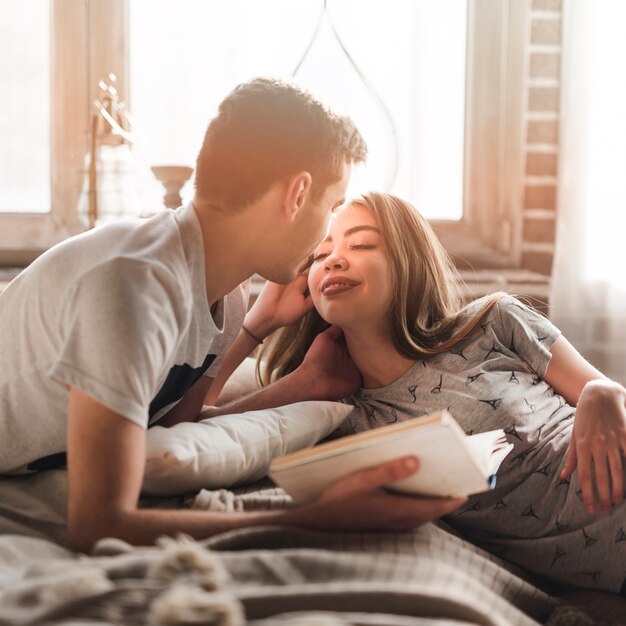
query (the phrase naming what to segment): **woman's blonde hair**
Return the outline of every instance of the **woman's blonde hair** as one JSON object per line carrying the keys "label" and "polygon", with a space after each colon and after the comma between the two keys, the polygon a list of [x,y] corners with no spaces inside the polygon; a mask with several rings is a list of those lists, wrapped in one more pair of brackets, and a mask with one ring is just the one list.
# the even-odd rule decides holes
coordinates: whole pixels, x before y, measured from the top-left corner
{"label": "woman's blonde hair", "polygon": [[[467,315],[460,296],[462,281],[450,257],[443,247],[429,224],[412,205],[390,194],[371,192],[351,201],[350,205],[364,208],[373,215],[379,226],[389,259],[393,293],[389,306],[393,343],[398,352],[404,356],[418,360],[428,358],[452,348],[472,332],[504,294],[495,293],[487,297],[471,315]],[[261,348],[257,362],[257,373],[262,383],[266,384],[287,374],[299,366],[315,337],[329,326],[314,308],[296,324],[279,330]],[[263,371],[259,368],[262,360],[264,364]]]}

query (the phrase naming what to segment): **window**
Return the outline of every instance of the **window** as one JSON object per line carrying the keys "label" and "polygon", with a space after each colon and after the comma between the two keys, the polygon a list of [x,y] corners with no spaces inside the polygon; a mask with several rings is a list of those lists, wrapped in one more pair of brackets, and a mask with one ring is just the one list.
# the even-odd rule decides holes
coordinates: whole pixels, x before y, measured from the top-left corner
{"label": "window", "polygon": [[[81,229],[76,211],[84,181],[91,99],[95,97],[98,79],[115,72],[121,98],[128,101],[141,133],[135,151],[140,164],[192,164],[205,128],[220,99],[237,83],[259,74],[289,76],[301,60],[296,79],[325,98],[334,99],[324,91],[335,82],[335,94],[348,94],[349,99],[332,103],[352,116],[364,133],[372,151],[368,168],[356,173],[350,192],[386,187],[395,176],[392,191],[414,202],[431,220],[440,237],[456,257],[477,265],[518,265],[521,222],[522,143],[527,7],[523,0],[494,3],[489,0],[469,0],[467,5],[456,0],[391,0],[363,3],[359,0],[328,1],[328,14],[323,16],[321,0],[214,1],[116,0],[100,3],[77,0],[35,0],[42,14],[50,14],[50,206],[35,214],[0,209],[0,263],[16,262]],[[321,27],[306,56],[304,52],[319,23]],[[42,165],[39,182],[47,176]]]}
{"label": "window", "polygon": [[0,57],[5,61],[0,64],[0,83],[4,88],[0,103],[0,134],[3,138],[0,148],[0,212],[34,213],[47,213],[50,209],[50,73],[48,69],[50,62],[50,6],[47,0],[37,0],[28,5],[4,1],[2,8],[5,18],[0,24],[0,45],[3,49]]}
{"label": "window", "polygon": [[[2,147],[3,176],[2,193],[0,197],[0,264],[18,264],[28,262],[42,250],[78,229],[68,209],[75,204],[84,154],[88,101],[83,97],[87,90],[86,19],[86,5],[80,0],[37,0],[27,3],[15,3],[10,0],[0,0],[4,31],[0,46],[6,47],[0,56],[2,91],[0,113],[7,127],[8,140]],[[7,164],[15,167],[16,171],[7,178],[12,169],[4,169]],[[21,40],[25,32],[28,38],[26,46]],[[17,42],[9,33],[19,32]]]}
{"label": "window", "polygon": [[[239,83],[257,75],[291,78],[297,68],[294,80],[354,119],[370,147],[368,164],[355,172],[349,192],[350,196],[370,188],[385,189],[410,200],[430,218],[459,219],[463,212],[463,145],[467,4],[456,0],[401,0],[370,2],[347,0],[329,2],[327,8],[318,0],[246,2],[239,1],[217,2],[162,0],[129,0],[130,91],[133,112],[143,128],[142,161],[152,164],[177,163],[192,166],[207,123],[224,95]],[[163,43],[164,32],[171,33],[171,45]]]}
{"label": "window", "polygon": [[460,265],[475,267],[519,267],[521,263],[521,243],[524,158],[524,111],[526,103],[526,72],[529,13],[530,7],[524,0],[493,2],[489,0],[471,0],[468,13],[468,46],[465,137],[464,218],[458,223],[438,222],[434,224],[437,233]]}

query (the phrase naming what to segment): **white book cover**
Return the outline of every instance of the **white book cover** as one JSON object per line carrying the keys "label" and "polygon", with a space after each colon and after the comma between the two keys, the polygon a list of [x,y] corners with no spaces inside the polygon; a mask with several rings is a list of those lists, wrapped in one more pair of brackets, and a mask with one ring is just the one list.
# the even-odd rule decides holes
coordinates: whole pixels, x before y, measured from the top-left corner
{"label": "white book cover", "polygon": [[328,485],[353,472],[407,455],[419,457],[420,469],[408,478],[389,484],[387,488],[411,494],[442,497],[454,497],[482,492],[494,487],[496,473],[501,463],[513,448],[513,444],[507,443],[503,429],[467,436],[451,415],[445,410],[433,414],[378,428],[332,441],[276,459],[271,463],[269,474],[273,481],[293,497],[296,502],[302,504],[316,499]]}

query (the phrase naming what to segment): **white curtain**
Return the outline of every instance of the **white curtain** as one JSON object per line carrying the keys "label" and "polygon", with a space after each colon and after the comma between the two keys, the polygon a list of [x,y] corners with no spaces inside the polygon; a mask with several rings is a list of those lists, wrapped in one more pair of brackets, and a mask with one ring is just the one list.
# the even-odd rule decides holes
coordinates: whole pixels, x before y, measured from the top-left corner
{"label": "white curtain", "polygon": [[561,125],[557,235],[551,299],[551,318],[585,357],[608,376],[626,384],[626,30],[626,3],[622,0],[563,0],[563,17]]}

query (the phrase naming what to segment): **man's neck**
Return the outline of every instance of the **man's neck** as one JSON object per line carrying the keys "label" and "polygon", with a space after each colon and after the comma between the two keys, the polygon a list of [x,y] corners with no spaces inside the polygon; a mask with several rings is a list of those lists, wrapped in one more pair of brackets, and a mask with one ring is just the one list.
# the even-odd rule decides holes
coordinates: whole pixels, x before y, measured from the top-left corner
{"label": "man's neck", "polygon": [[250,224],[245,224],[245,216],[227,214],[219,210],[206,207],[198,208],[194,199],[194,209],[200,223],[204,250],[204,265],[207,300],[209,305],[213,304],[255,273],[255,266],[251,236]]}

